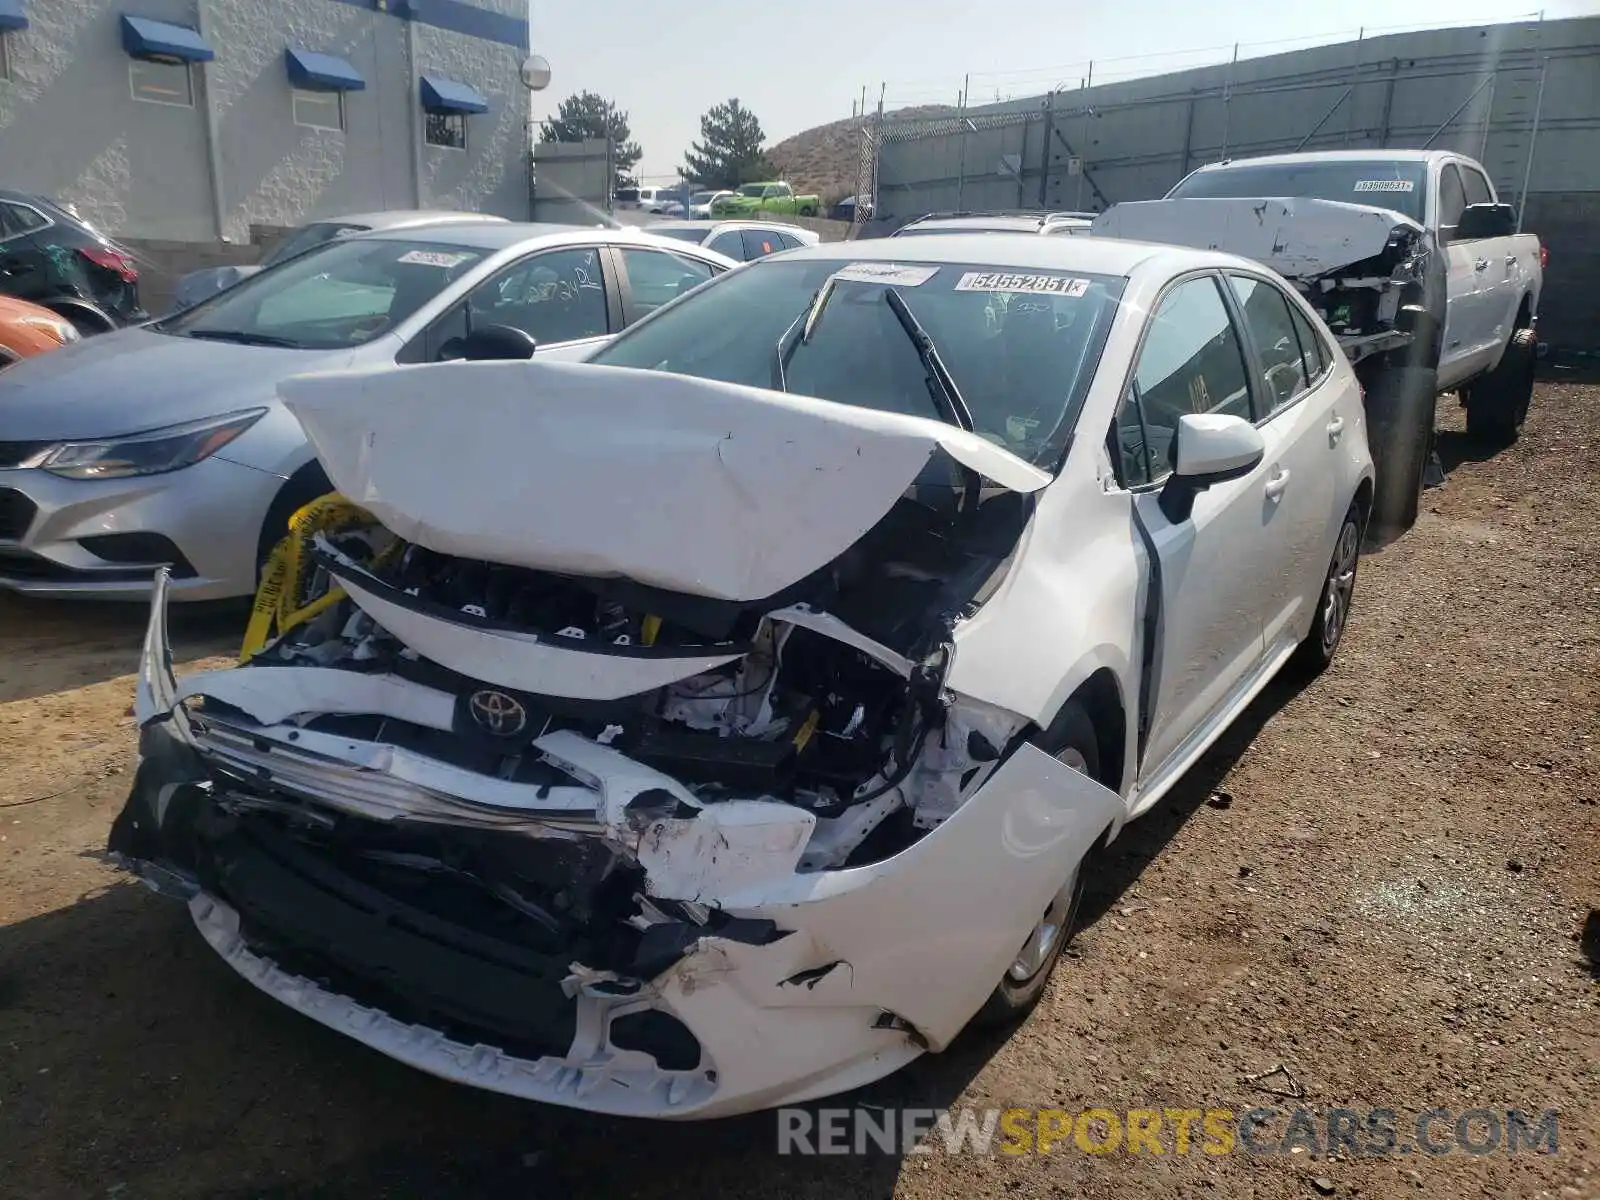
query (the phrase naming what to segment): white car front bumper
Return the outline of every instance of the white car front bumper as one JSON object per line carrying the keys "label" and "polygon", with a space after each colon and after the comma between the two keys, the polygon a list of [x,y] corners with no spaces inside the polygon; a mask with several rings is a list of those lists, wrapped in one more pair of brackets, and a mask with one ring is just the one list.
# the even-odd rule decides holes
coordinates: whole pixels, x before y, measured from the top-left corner
{"label": "white car front bumper", "polygon": [[[163,578],[158,583],[137,686],[142,762],[128,806],[113,832],[111,848],[159,889],[184,895],[202,935],[241,975],[287,1006],[392,1057],[440,1077],[510,1095],[604,1113],[677,1119],[731,1115],[837,1093],[887,1075],[923,1052],[946,1047],[987,998],[1053,896],[1084,855],[1124,813],[1118,796],[1029,745],[1020,746],[947,820],[907,848],[879,862],[832,871],[800,866],[817,821],[811,812],[772,800],[726,800],[695,807],[672,803],[683,785],[596,742],[565,731],[535,743],[571,784],[535,786],[496,779],[392,746],[313,733],[286,719],[288,676],[299,674],[320,709],[343,671],[252,667],[175,681],[166,640]],[[167,849],[193,840],[195,813],[242,780],[365,822],[413,822],[553,844],[605,846],[645,871],[641,908],[681,946],[671,964],[647,978],[627,979],[566,956],[556,965],[575,1031],[564,1053],[520,1056],[483,1039],[411,1022],[276,962],[241,913],[290,905],[286,896],[231,895],[190,870]],[[667,1069],[654,1053],[615,1044],[613,1023],[644,1012],[664,1014],[694,1036],[699,1062]],[[418,713],[437,698],[395,677],[352,676],[352,709]],[[369,946],[338,942],[336,922],[321,926],[335,954],[370,958]],[[184,700],[205,695],[230,707],[192,714]],[[696,936],[694,913],[709,917],[716,930]]]}

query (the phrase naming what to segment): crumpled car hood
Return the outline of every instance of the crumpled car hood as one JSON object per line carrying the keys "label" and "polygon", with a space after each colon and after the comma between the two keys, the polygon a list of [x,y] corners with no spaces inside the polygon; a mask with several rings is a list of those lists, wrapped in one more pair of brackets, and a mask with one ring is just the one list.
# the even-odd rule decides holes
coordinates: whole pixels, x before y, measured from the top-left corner
{"label": "crumpled car hood", "polygon": [[1191,198],[1118,203],[1096,217],[1091,227],[1093,235],[1218,250],[1258,261],[1288,278],[1313,278],[1382,254],[1397,227],[1423,233],[1423,227],[1405,215],[1386,208],[1301,198]]}
{"label": "crumpled car hood", "polygon": [[566,574],[625,578],[648,586],[725,601],[765,600],[836,559],[879,521],[940,451],[1007,490],[1029,494],[1053,478],[982,437],[927,419],[668,373],[568,363],[534,361],[459,363],[330,372],[284,380],[278,393],[305,430],[334,486],[399,537],[444,554]]}

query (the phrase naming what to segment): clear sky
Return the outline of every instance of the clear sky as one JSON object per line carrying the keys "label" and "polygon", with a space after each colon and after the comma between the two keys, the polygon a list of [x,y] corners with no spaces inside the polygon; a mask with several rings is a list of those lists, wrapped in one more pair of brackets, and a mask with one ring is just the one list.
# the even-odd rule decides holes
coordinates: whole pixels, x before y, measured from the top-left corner
{"label": "clear sky", "polygon": [[[633,135],[643,148],[642,175],[670,177],[699,129],[700,114],[733,95],[757,113],[770,142],[848,115],[865,85],[872,106],[886,83],[889,108],[916,103],[954,103],[969,72],[973,103],[1079,85],[1093,59],[1095,82],[1106,82],[1228,59],[1236,40],[1243,58],[1354,38],[1363,24],[1371,34],[1433,25],[1485,23],[1537,17],[1538,10],[1477,0],[1415,0],[1402,7],[1389,0],[1231,0],[1225,5],[1179,0],[1114,0],[1108,4],[1029,0],[818,0],[784,4],[736,0],[701,0],[676,4],[655,0],[531,0],[532,45],[552,62],[552,86],[533,99],[536,120],[552,112],[559,99],[582,89],[598,91],[629,112]],[[1600,9],[1598,0],[1548,0],[1546,19],[1590,14]]]}

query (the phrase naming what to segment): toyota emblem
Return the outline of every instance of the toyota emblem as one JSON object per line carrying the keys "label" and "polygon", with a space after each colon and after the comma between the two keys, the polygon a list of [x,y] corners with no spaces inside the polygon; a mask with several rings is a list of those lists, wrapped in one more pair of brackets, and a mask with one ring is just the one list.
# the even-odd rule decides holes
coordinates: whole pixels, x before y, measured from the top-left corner
{"label": "toyota emblem", "polygon": [[485,689],[473,693],[469,700],[469,708],[474,721],[487,732],[498,737],[510,737],[518,735],[527,727],[528,719],[525,707],[514,697],[498,690]]}

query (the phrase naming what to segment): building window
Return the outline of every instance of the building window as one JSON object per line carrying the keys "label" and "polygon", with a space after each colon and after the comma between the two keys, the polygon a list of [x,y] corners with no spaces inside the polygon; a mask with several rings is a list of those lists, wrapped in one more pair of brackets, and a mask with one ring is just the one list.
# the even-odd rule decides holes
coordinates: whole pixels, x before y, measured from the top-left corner
{"label": "building window", "polygon": [[343,93],[338,91],[316,91],[292,88],[292,105],[294,122],[299,126],[336,131],[343,131],[345,127]]}
{"label": "building window", "polygon": [[188,107],[193,107],[192,73],[188,62],[163,62],[137,58],[130,61],[130,76],[131,92],[134,99],[145,102]]}
{"label": "building window", "polygon": [[425,116],[425,140],[428,145],[461,150],[465,150],[467,143],[467,125],[466,114],[457,112],[427,112]]}

